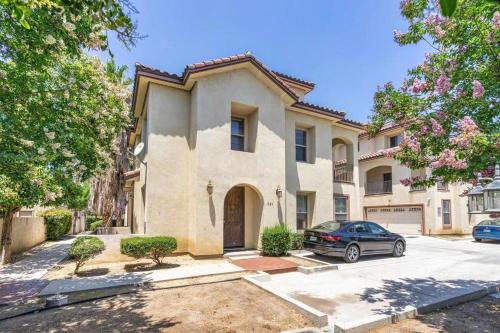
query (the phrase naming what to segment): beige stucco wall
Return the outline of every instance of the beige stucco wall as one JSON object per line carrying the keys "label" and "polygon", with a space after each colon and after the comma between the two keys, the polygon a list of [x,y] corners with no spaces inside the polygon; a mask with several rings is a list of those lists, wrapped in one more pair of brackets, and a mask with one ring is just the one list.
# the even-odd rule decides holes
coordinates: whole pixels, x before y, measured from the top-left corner
{"label": "beige stucco wall", "polygon": [[[12,241],[12,253],[15,254],[29,249],[45,241],[45,226],[42,217],[38,217],[26,218],[15,217],[13,220],[11,237]],[[3,219],[0,219],[0,233],[1,235],[3,224]]]}
{"label": "beige stucco wall", "polygon": [[[357,132],[333,125],[331,120],[286,110],[285,103],[279,95],[248,70],[240,69],[199,78],[191,92],[155,84],[150,84],[143,114],[144,121],[140,140],[145,142],[146,148],[140,156],[148,166],[141,165],[140,181],[135,181],[132,220],[134,233],[171,235],[178,239],[178,252],[188,251],[196,255],[210,255],[223,253],[224,198],[232,186],[245,186],[245,246],[251,248],[258,247],[260,235],[264,227],[278,223],[287,224],[294,230],[296,226],[295,194],[299,191],[313,193],[311,221],[313,225],[332,219],[334,185],[332,181],[332,136],[346,138],[355,148],[357,144]],[[248,107],[253,112],[249,120],[255,133],[255,140],[250,153],[230,150],[231,120],[231,104]],[[311,128],[312,157],[313,163],[296,163],[295,158],[295,124]],[[346,187],[352,201],[351,206],[354,212],[359,205],[356,186],[343,183],[336,191],[343,191],[342,187]],[[212,195],[207,194],[207,185],[210,180],[214,186]],[[275,193],[279,185],[284,192],[280,200]],[[357,155],[354,163],[357,171]]]}
{"label": "beige stucco wall", "polygon": [[[408,168],[403,166],[397,161],[391,158],[384,157],[360,162],[360,192],[363,201],[362,203],[363,207],[381,206],[392,205],[423,205],[424,209],[424,232],[434,234],[456,234],[469,233],[472,226],[469,225],[469,217],[467,213],[466,199],[458,196],[463,192],[464,186],[459,184],[454,184],[449,186],[449,191],[440,191],[434,186],[424,191],[410,191],[410,188],[401,184],[399,180],[410,177],[412,171]],[[391,167],[392,177],[392,194],[385,194],[365,195],[365,186],[367,179],[367,172],[371,170],[370,175],[373,176],[373,169],[380,166],[386,166]],[[441,208],[443,199],[451,200],[452,222],[452,227],[448,229],[444,229],[442,223],[442,217],[438,215],[438,208]]]}

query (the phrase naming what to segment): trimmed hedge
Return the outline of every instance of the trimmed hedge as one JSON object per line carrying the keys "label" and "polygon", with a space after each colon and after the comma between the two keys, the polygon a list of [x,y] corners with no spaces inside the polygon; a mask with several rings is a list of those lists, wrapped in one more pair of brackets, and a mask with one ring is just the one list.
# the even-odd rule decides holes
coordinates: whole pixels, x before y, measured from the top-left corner
{"label": "trimmed hedge", "polygon": [[96,237],[92,236],[83,236],[76,239],[72,244],[69,250],[69,255],[71,259],[76,259],[76,266],[74,272],[78,273],[79,268],[88,260],[92,258],[101,253],[105,249],[105,245],[103,241]]}
{"label": "trimmed hedge", "polygon": [[262,251],[265,256],[277,256],[286,255],[291,248],[291,231],[286,226],[282,225],[276,225],[274,226],[266,227],[262,234]]}
{"label": "trimmed hedge", "polygon": [[62,209],[56,208],[45,211],[42,215],[44,219],[44,223],[46,227],[46,236],[47,240],[59,240],[70,231],[72,223],[73,217],[73,213],[66,209]]}
{"label": "trimmed hedge", "polygon": [[294,250],[302,250],[303,248],[304,235],[303,233],[299,233],[295,232],[297,233],[291,233],[291,249]]}
{"label": "trimmed hedge", "polygon": [[121,253],[136,258],[148,258],[158,265],[162,264],[162,259],[170,254],[177,249],[177,243],[175,237],[163,236],[156,236],[154,237],[134,237],[121,239],[120,248]]}

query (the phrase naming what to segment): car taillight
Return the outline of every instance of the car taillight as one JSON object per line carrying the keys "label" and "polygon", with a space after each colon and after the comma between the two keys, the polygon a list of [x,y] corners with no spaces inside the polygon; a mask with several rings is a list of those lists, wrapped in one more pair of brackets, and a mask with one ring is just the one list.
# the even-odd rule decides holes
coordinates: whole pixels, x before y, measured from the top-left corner
{"label": "car taillight", "polygon": [[321,236],[322,239],[329,241],[340,241],[340,236],[334,236],[328,235],[326,236]]}

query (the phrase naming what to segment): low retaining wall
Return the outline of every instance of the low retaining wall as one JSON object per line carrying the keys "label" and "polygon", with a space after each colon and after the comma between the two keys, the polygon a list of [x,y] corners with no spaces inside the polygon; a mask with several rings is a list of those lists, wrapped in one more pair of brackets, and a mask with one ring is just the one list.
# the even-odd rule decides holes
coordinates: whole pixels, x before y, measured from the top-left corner
{"label": "low retaining wall", "polygon": [[[42,217],[13,217],[12,232],[11,236],[12,240],[12,253],[15,254],[29,249],[45,241],[45,226]],[[3,219],[0,219],[0,236],[2,231],[3,225]]]}

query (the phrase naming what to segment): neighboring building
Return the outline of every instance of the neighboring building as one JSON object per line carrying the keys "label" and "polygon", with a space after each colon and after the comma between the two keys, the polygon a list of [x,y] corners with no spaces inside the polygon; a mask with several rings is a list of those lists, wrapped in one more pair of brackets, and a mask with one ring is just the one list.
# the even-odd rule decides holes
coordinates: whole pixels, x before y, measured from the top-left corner
{"label": "neighboring building", "polygon": [[425,178],[431,170],[411,170],[392,158],[384,156],[383,151],[390,148],[395,148],[402,142],[404,134],[401,126],[386,126],[373,138],[369,138],[367,133],[362,133],[359,138],[359,151],[360,193],[363,198],[362,206],[363,214],[366,219],[375,221],[392,230],[403,233],[418,234],[455,234],[470,233],[472,228],[467,210],[467,198],[460,196],[467,187],[463,184],[450,184],[440,183],[430,188],[415,186],[403,186],[399,180],[412,177],[418,177]]}
{"label": "neighboring building", "polygon": [[[370,152],[368,147],[358,150],[358,136],[365,132],[365,125],[346,119],[344,113],[304,102],[304,96],[314,88],[314,84],[270,70],[249,53],[188,65],[180,76],[136,64],[132,109],[136,120],[129,142],[131,149],[142,143],[144,147],[136,160],[136,169],[126,174],[126,188],[129,192],[128,223],[134,233],[175,236],[178,242],[178,250],[200,255],[222,254],[225,248],[256,248],[259,244],[259,237],[264,227],[282,223],[297,231],[333,219],[353,219],[372,218],[376,207],[399,204],[411,204],[413,209],[421,209],[422,225],[438,231],[434,226],[437,214],[433,201],[450,198],[450,231],[459,232],[455,211],[467,208],[451,198],[459,192],[421,192],[419,197],[400,186],[398,177],[404,177],[403,167],[393,160],[361,158]],[[365,195],[366,189],[386,193],[375,196]],[[405,200],[395,195],[404,192],[409,199]],[[371,143],[362,136],[360,146]],[[381,161],[386,168],[375,169]],[[421,231],[408,228],[412,233]],[[366,182],[367,173],[371,178]]]}

